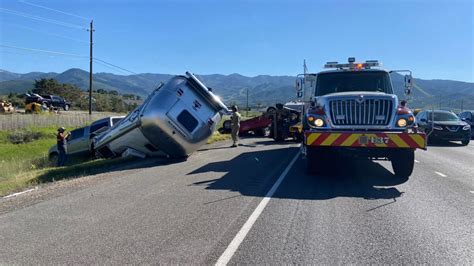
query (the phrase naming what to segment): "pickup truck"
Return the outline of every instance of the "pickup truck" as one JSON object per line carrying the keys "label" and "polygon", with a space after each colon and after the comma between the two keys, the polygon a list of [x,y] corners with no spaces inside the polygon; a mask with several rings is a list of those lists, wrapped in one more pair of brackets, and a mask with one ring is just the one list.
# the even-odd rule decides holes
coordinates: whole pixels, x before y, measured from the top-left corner
{"label": "pickup truck", "polygon": [[53,95],[40,95],[36,94],[32,93],[34,94],[26,94],[25,104],[35,103],[44,104],[49,107],[60,108],[61,108],[66,111],[70,110],[71,104],[71,103],[63,98],[59,96]]}
{"label": "pickup truck", "polygon": [[[95,153],[93,143],[93,138],[98,136],[106,131],[125,117],[126,116],[115,116],[111,117],[108,117],[95,121],[89,126],[79,128],[72,130],[70,135],[67,139],[67,155],[94,155]],[[48,152],[50,161],[54,162],[57,160],[59,153],[56,144],[50,148],[49,153]]]}

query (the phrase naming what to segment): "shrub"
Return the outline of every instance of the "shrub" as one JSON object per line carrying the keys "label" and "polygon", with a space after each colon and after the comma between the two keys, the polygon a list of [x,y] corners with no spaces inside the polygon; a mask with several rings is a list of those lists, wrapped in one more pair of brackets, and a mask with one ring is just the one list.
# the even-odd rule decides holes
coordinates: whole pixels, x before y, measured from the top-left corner
{"label": "shrub", "polygon": [[19,131],[16,131],[12,133],[8,136],[8,139],[11,143],[16,144],[20,144],[27,143],[32,141],[37,140],[45,136],[46,135],[42,132],[36,132],[29,130],[23,130]]}

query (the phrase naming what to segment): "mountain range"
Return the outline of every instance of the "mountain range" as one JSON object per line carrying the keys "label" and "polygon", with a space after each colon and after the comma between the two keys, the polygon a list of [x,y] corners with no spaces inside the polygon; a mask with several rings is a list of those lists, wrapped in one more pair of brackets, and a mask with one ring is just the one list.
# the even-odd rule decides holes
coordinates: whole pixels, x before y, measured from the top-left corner
{"label": "mountain range", "polygon": [[[249,104],[254,105],[258,104],[269,105],[294,99],[295,95],[294,85],[295,81],[295,76],[277,76],[261,75],[253,77],[249,77],[238,74],[223,75],[219,74],[199,75],[197,76],[228,104],[235,103],[245,106],[248,91]],[[449,80],[434,80],[414,79],[413,101],[409,104],[413,107],[426,107],[430,106],[459,109],[462,104],[464,109],[474,109],[474,83]],[[0,96],[11,92],[18,93],[23,93],[33,88],[34,80],[44,78],[53,78],[62,83],[71,83],[84,90],[88,90],[89,78],[89,72],[73,68],[61,73],[47,72],[32,72],[23,74],[0,70]],[[160,82],[164,82],[174,76],[170,74],[161,74],[147,73],[132,75],[119,75],[108,73],[94,73],[93,84],[93,89],[115,90],[123,94],[134,94],[146,97]],[[392,74],[392,81],[395,92],[399,97],[403,97],[403,76],[396,74]]]}

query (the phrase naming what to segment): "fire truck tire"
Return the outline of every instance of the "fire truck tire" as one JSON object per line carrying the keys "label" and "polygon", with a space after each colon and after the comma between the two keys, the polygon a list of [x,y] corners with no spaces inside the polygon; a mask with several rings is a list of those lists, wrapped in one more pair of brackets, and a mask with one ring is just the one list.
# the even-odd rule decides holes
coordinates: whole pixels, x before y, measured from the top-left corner
{"label": "fire truck tire", "polygon": [[396,176],[405,180],[409,178],[413,171],[414,165],[414,150],[408,149],[404,150],[398,150],[394,151],[391,157],[391,159],[392,167]]}
{"label": "fire truck tire", "polygon": [[296,133],[295,140],[298,142],[302,142],[304,138],[302,133]]}
{"label": "fire truck tire", "polygon": [[322,155],[323,155],[323,152],[317,148],[311,147],[307,147],[306,154],[306,173],[310,175],[318,175],[323,174],[323,171],[322,171],[325,159]]}

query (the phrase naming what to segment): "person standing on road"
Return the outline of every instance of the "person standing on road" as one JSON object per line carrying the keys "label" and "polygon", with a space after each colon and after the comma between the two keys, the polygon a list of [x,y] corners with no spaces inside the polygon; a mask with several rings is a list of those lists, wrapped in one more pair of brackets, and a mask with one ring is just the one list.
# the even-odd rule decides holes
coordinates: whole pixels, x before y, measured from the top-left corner
{"label": "person standing on road", "polygon": [[66,128],[62,127],[58,129],[57,138],[57,148],[59,153],[59,157],[57,162],[57,166],[64,166],[65,163],[67,158],[66,151],[67,153],[67,139],[70,134],[70,133],[65,134],[65,129]]}
{"label": "person standing on road", "polygon": [[230,147],[237,147],[238,145],[239,137],[239,133],[241,116],[239,112],[238,113],[238,108],[235,104],[234,106],[232,106],[231,126],[231,132],[233,143],[234,144]]}

